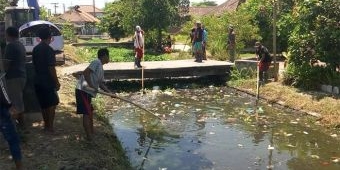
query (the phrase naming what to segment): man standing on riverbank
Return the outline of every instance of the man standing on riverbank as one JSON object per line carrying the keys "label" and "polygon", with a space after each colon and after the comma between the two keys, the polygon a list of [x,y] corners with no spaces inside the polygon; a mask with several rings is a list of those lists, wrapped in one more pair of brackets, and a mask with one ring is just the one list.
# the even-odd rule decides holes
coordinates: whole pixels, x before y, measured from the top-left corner
{"label": "man standing on riverbank", "polygon": [[4,58],[10,61],[5,65],[6,75],[6,81],[8,92],[9,97],[12,102],[13,107],[15,108],[18,114],[18,119],[17,117],[19,127],[23,128],[24,126],[23,114],[24,110],[24,106],[23,93],[26,82],[26,65],[25,67],[26,59],[26,53],[25,48],[19,41],[19,32],[17,28],[13,27],[8,27],[5,34],[6,38],[7,44],[5,48]]}
{"label": "man standing on riverbank", "polygon": [[193,47],[193,51],[195,55],[195,62],[197,62],[201,63],[203,58],[203,40],[204,32],[202,28],[202,25],[200,21],[196,21],[196,27],[193,31],[192,39]]}
{"label": "man standing on riverbank", "polygon": [[98,58],[90,63],[90,64],[83,72],[77,84],[75,92],[76,98],[77,110],[77,114],[83,114],[83,126],[88,140],[92,140],[94,135],[93,122],[93,114],[92,97],[96,97],[98,89],[100,88],[107,92],[111,92],[104,84],[104,74],[103,65],[109,63],[109,53],[108,49],[104,48],[98,50],[97,55]]}
{"label": "man standing on riverbank", "polygon": [[41,41],[38,45],[33,48],[32,57],[35,70],[35,90],[37,98],[39,102],[44,122],[44,130],[47,132],[54,133],[54,125],[55,111],[56,107],[59,103],[59,99],[57,91],[60,89],[60,84],[57,75],[55,65],[56,67],[56,60],[55,53],[52,47],[48,46],[50,45],[52,36],[51,35],[50,28],[46,27],[39,30],[39,37]]}
{"label": "man standing on riverbank", "polygon": [[234,27],[232,26],[227,27],[229,28],[227,43],[227,47],[228,55],[230,62],[234,62],[236,57],[236,35],[234,29]]}
{"label": "man standing on riverbank", "polygon": [[142,68],[141,61],[143,57],[144,53],[144,32],[141,28],[141,27],[137,25],[136,28],[134,35],[134,40],[135,56],[135,62],[134,64],[135,68]]}
{"label": "man standing on riverbank", "polygon": [[269,52],[268,49],[259,42],[256,42],[254,48],[255,46],[256,50],[255,52],[258,62],[259,60],[258,66],[259,64],[259,81],[262,81],[260,82],[265,83],[267,79],[267,72],[271,63],[272,60]]}

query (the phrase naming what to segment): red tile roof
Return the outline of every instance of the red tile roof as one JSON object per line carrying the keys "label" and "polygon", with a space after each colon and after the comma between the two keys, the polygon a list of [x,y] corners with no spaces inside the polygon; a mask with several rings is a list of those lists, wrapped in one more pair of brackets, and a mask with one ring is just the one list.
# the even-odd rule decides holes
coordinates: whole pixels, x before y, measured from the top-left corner
{"label": "red tile roof", "polygon": [[[93,13],[93,5],[79,5],[79,10],[82,11],[89,13]],[[100,8],[95,7],[95,12],[98,13],[103,13],[103,10],[99,9]]]}
{"label": "red tile roof", "polygon": [[217,7],[190,7],[189,10],[189,15],[202,16],[208,14],[214,9]]}
{"label": "red tile roof", "polygon": [[190,7],[189,11],[189,15],[199,16],[208,15],[220,15],[227,11],[236,11],[236,10],[241,3],[245,1],[246,0],[227,0],[227,1],[221,4],[221,5],[209,7]]}
{"label": "red tile roof", "polygon": [[221,15],[223,13],[227,11],[229,12],[232,11],[236,11],[236,10],[240,4],[241,3],[240,0],[229,0],[224,3],[216,7],[216,8],[213,13],[213,14],[217,15]]}
{"label": "red tile roof", "polygon": [[93,22],[97,23],[101,21],[100,20],[88,13],[84,12],[80,10],[70,10],[59,16],[63,20],[75,23],[82,23],[86,22],[95,23]]}

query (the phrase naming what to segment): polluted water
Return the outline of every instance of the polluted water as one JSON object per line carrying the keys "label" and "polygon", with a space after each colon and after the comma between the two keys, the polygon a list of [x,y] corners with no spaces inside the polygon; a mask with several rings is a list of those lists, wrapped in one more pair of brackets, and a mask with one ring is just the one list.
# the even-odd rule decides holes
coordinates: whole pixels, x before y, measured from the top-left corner
{"label": "polluted water", "polygon": [[340,170],[340,151],[339,132],[330,132],[322,130],[314,123],[313,118],[303,115],[272,107],[266,103],[260,103],[256,107],[254,98],[238,93],[225,87],[213,87],[197,89],[169,89],[162,91],[156,87],[149,93],[142,96],[138,94],[130,95],[130,99],[153,111],[160,119],[145,113],[141,110],[126,103],[116,103],[120,107],[110,112],[110,121],[117,136],[121,142],[134,169],[169,169],[199,170],[280,169],[292,169],[299,170],[307,168],[310,170]]}

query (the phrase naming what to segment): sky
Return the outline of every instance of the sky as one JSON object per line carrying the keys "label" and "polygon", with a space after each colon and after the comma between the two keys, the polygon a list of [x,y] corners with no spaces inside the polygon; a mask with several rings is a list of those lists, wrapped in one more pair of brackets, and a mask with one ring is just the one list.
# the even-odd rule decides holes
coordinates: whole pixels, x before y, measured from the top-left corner
{"label": "sky", "polygon": [[[68,7],[78,5],[91,5],[93,4],[93,0],[38,0],[38,2],[40,6],[44,6],[48,9],[51,9],[51,11],[54,15],[55,10],[55,8],[57,13],[62,13],[64,9],[63,5],[67,11]],[[99,8],[103,8],[107,2],[112,2],[115,0],[95,0],[95,6]],[[19,0],[18,5],[18,6],[23,7],[23,6],[27,7],[27,0]],[[221,4],[228,0],[212,0],[210,1],[214,1],[218,4]],[[190,0],[190,2],[203,2],[203,0]],[[55,5],[51,3],[58,3],[56,8],[53,6]]]}

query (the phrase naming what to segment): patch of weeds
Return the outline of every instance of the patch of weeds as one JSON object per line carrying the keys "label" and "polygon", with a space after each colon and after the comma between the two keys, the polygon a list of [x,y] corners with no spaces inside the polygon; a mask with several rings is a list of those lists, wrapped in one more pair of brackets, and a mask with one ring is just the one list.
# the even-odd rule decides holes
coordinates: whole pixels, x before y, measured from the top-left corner
{"label": "patch of weeds", "polygon": [[99,95],[99,96],[95,98],[94,97],[92,102],[94,109],[95,109],[97,118],[101,121],[108,124],[109,123],[106,117],[106,115],[105,100],[103,96]]}
{"label": "patch of weeds", "polygon": [[230,77],[230,81],[228,83],[229,86],[241,86],[245,84],[248,84],[251,80],[256,79],[257,75],[256,72],[257,74],[256,70],[254,70],[251,68],[246,68],[238,69],[235,67],[234,66],[231,70]]}

